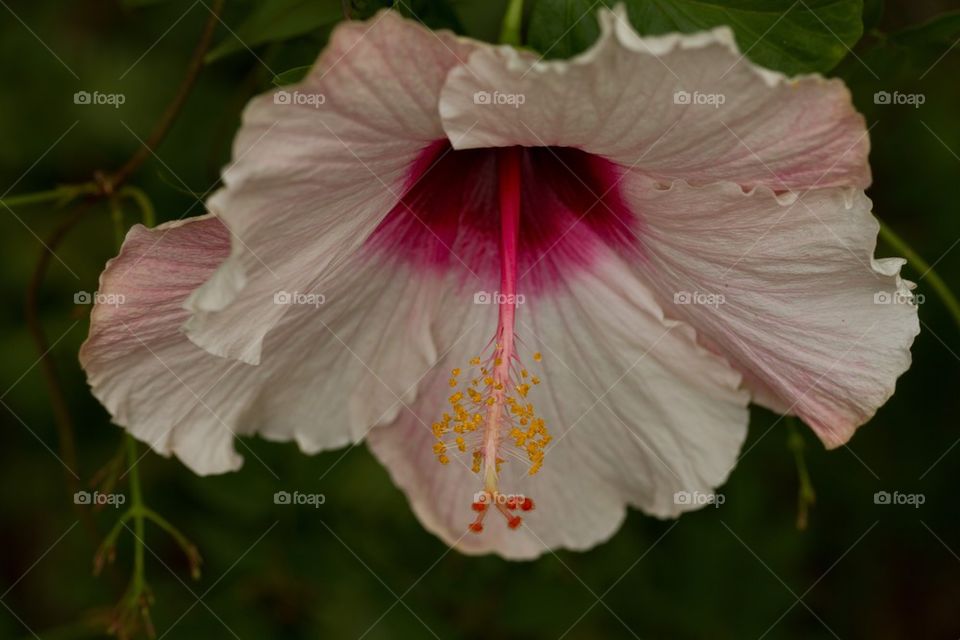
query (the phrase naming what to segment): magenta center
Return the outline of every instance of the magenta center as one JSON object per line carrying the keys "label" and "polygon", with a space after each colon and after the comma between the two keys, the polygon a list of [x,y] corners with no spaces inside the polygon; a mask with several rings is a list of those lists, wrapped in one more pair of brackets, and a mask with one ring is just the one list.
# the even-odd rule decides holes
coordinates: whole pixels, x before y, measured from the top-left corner
{"label": "magenta center", "polygon": [[588,265],[602,250],[636,254],[639,250],[640,221],[625,203],[619,185],[623,169],[603,158],[570,147],[520,147],[466,150],[453,150],[445,139],[427,146],[412,167],[404,195],[370,237],[369,246],[425,268],[460,271],[465,275],[475,274],[493,285],[502,276],[501,181],[503,162],[519,163],[519,210],[516,225],[516,270],[522,289],[529,290],[547,286],[561,279],[568,271]]}

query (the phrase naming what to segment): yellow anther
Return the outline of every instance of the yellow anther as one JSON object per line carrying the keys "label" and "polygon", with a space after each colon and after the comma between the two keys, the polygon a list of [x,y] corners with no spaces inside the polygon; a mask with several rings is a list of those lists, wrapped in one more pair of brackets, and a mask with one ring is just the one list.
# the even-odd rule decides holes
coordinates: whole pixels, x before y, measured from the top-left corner
{"label": "yellow anther", "polygon": [[[470,365],[480,370],[476,377],[464,379],[464,386],[459,388],[459,377],[464,370],[459,367],[450,369],[448,409],[430,428],[434,437],[433,452],[440,463],[446,465],[450,463],[454,451],[471,455],[471,471],[482,475],[486,462],[491,462],[485,454],[485,448],[493,443],[499,456],[492,460],[497,474],[508,457],[499,450],[500,446],[511,447],[525,455],[529,463],[528,473],[533,476],[543,467],[545,450],[551,439],[543,419],[537,416],[534,405],[526,400],[533,386],[540,383],[540,378],[523,367],[503,367],[513,357],[496,344],[494,354],[487,362],[490,370],[482,366],[481,356],[472,357]],[[484,443],[469,449],[465,434],[478,432]],[[541,361],[542,355],[538,352],[533,355],[534,360]]]}
{"label": "yellow anther", "polygon": [[474,451],[473,456],[473,460],[471,470],[475,473],[479,473],[481,468],[482,456],[481,451]]}
{"label": "yellow anther", "polygon": [[542,359],[542,354],[539,352],[534,352],[533,357],[534,361],[540,362]]}

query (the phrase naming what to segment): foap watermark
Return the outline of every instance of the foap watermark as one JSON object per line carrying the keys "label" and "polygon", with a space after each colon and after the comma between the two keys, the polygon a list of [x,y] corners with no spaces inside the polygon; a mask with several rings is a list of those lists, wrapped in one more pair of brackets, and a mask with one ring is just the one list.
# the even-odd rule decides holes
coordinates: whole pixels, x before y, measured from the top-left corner
{"label": "foap watermark", "polygon": [[875,104],[880,105],[909,105],[918,108],[925,103],[926,99],[925,94],[919,93],[902,93],[898,91],[889,92],[887,91],[879,91],[874,93],[873,99]]}
{"label": "foap watermark", "polygon": [[111,106],[117,109],[126,102],[126,98],[124,94],[120,93],[103,93],[99,91],[90,92],[82,90],[76,92],[73,97],[74,104],[83,105]]}
{"label": "foap watermark", "polygon": [[525,298],[524,294],[505,294],[495,291],[491,292],[487,291],[479,291],[474,293],[473,300],[474,304],[482,305],[497,304],[508,304],[521,305],[525,303]]}
{"label": "foap watermark", "polygon": [[480,90],[474,93],[473,98],[474,103],[478,105],[503,105],[512,106],[517,109],[526,102],[525,94],[515,93],[506,93],[498,91],[489,92]]}
{"label": "foap watermark", "polygon": [[287,491],[279,491],[274,493],[273,499],[274,504],[281,505],[306,506],[311,506],[317,508],[325,503],[325,495],[317,493],[302,493],[298,491],[289,492]]}
{"label": "foap watermark", "polygon": [[283,291],[279,291],[274,294],[274,303],[280,305],[310,305],[316,308],[325,303],[325,295],[317,293],[301,293],[296,291],[292,292]]}
{"label": "foap watermark", "polygon": [[675,505],[695,505],[699,506],[712,505],[716,508],[725,503],[725,495],[720,493],[695,491],[678,491],[674,493],[673,500]]}
{"label": "foap watermark", "polygon": [[907,304],[918,305],[923,304],[925,300],[925,296],[919,293],[915,294],[910,292],[904,292],[898,291],[894,292],[884,291],[876,291],[873,298],[874,304],[882,305],[901,304]]}
{"label": "foap watermark", "polygon": [[725,302],[725,295],[718,293],[702,292],[696,291],[692,292],[684,291],[674,292],[674,304],[683,305],[698,305],[718,307]]}
{"label": "foap watermark", "polygon": [[118,293],[101,293],[97,291],[92,292],[80,291],[74,293],[73,299],[75,304],[81,304],[86,305],[90,304],[105,305],[117,307],[125,303],[125,295]]}
{"label": "foap watermark", "polygon": [[704,93],[697,91],[691,92],[679,90],[673,93],[673,103],[679,105],[704,105],[718,108],[726,102],[725,94],[719,93]]}
{"label": "foap watermark", "polygon": [[273,94],[273,100],[275,104],[282,105],[303,105],[318,108],[326,103],[325,95],[320,93],[308,93],[295,90],[293,91],[279,90]]}
{"label": "foap watermark", "polygon": [[490,493],[486,491],[479,491],[474,494],[473,499],[473,504],[492,505],[501,505],[510,508],[516,508],[526,504],[528,499],[522,494],[518,494]]}
{"label": "foap watermark", "polygon": [[902,493],[898,491],[889,492],[887,491],[879,491],[874,493],[873,500],[875,505],[909,505],[918,508],[925,503],[925,495],[921,493]]}
{"label": "foap watermark", "polygon": [[111,506],[118,508],[126,503],[126,496],[121,493],[103,493],[96,491],[91,492],[82,490],[74,493],[73,499],[75,504],[79,505],[102,506]]}

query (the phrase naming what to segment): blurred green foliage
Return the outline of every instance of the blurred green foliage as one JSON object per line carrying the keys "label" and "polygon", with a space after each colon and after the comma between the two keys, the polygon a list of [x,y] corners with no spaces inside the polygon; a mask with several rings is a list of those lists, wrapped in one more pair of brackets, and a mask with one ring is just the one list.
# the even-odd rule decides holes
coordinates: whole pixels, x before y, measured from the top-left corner
{"label": "blurred green foliage", "polygon": [[[960,633],[960,529],[957,516],[959,336],[949,316],[920,280],[922,333],[914,345],[914,367],[899,381],[897,394],[846,448],[827,453],[805,432],[806,454],[818,498],[806,532],[795,529],[797,476],[784,425],[767,412],[755,411],[744,458],[723,490],[727,503],[665,523],[633,512],[614,539],[585,554],[559,552],[527,564],[461,556],[424,532],[403,497],[363,447],[308,457],[289,446],[252,439],[246,443],[280,478],[248,455],[243,471],[221,477],[197,478],[177,462],[148,454],[140,466],[148,502],[194,540],[205,557],[203,577],[195,583],[175,542],[154,527],[147,528],[147,574],[156,599],[152,614],[159,636],[170,638],[598,638],[956,638]],[[859,1],[690,3],[685,0],[629,1],[630,16],[648,31],[689,30],[731,21],[752,57],[788,71],[832,69],[846,80],[871,129],[874,211],[926,257],[955,289],[960,287],[960,227],[956,191],[960,170],[960,24],[948,1],[867,2],[862,39]],[[6,86],[0,97],[0,189],[15,194],[44,190],[118,166],[137,148],[176,89],[207,14],[205,1],[52,2],[0,2],[0,50]],[[50,402],[24,320],[24,295],[45,239],[69,211],[47,206],[0,210],[2,322],[0,478],[3,484],[0,637],[99,638],[102,616],[120,596],[130,572],[130,537],[122,535],[115,568],[97,579],[90,574],[94,549],[117,515],[110,508],[94,513],[94,531],[79,523],[59,461]],[[133,179],[155,202],[161,221],[203,212],[201,195],[217,184],[244,103],[285,71],[312,63],[343,6],[339,0],[244,2],[228,2],[208,66],[168,138]],[[92,291],[114,245],[109,212],[99,204],[61,246],[38,296],[41,316],[77,427],[80,475],[85,482],[120,448],[120,433],[88,391],[75,357],[87,327],[88,306],[73,304],[76,291]],[[425,0],[401,8],[431,24],[489,40],[496,37],[505,1]],[[552,55],[570,55],[595,37],[595,23],[563,24],[582,1],[529,0],[527,41],[539,46],[570,29]],[[314,510],[274,505],[272,495],[280,489],[324,493],[327,502]],[[127,101],[116,109],[76,106],[72,94],[83,90],[123,93]],[[881,490],[925,494],[922,507],[875,505],[872,495]],[[923,94],[922,106],[876,104],[877,91]],[[381,4],[356,0],[348,8],[357,16],[369,15]]]}

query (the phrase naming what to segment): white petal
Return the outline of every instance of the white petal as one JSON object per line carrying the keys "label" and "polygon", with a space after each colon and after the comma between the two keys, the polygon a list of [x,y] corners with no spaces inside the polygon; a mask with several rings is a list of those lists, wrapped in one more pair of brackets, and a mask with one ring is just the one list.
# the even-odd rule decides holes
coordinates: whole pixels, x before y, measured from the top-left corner
{"label": "white petal", "polygon": [[871,203],[862,192],[836,188],[779,196],[762,187],[748,193],[729,183],[698,188],[677,181],[667,190],[635,176],[624,181],[631,206],[643,216],[646,259],[636,269],[656,288],[669,315],[689,321],[709,347],[721,353],[745,373],[758,401],[780,411],[788,410],[803,418],[829,447],[842,444],[893,394],[896,378],[910,366],[910,346],[919,329],[916,305],[909,304],[909,285],[898,276],[903,260],[873,258],[879,224],[870,213]]}
{"label": "white petal", "polygon": [[[671,517],[698,505],[675,500],[676,491],[707,495],[728,477],[746,433],[748,395],[739,388],[740,377],[725,361],[698,346],[690,327],[664,319],[650,292],[617,260],[605,257],[593,270],[571,277],[565,290],[519,307],[518,334],[531,351],[539,348],[545,357],[541,363],[528,362],[544,381],[528,395],[553,435],[542,470],[531,478],[525,463],[509,457],[501,476],[500,491],[532,497],[537,509],[523,515],[526,527],[510,531],[496,512],[488,514],[482,534],[467,533],[472,495],[481,488],[479,478],[457,460],[439,466],[431,450],[434,440],[429,427],[445,404],[447,368],[459,366],[482,348],[495,328],[495,308],[490,308],[482,330],[474,331],[437,365],[441,370],[425,382],[422,396],[391,425],[373,429],[367,443],[408,496],[423,526],[466,553],[494,552],[509,558],[532,558],[554,548],[586,549],[610,537],[621,524],[628,504],[660,517]],[[446,328],[447,341],[458,329]],[[449,320],[459,328],[461,318]]]}
{"label": "white petal", "polygon": [[374,424],[393,421],[403,401],[413,401],[416,380],[437,358],[428,329],[442,291],[401,266],[359,261],[350,262],[334,286],[313,299],[298,298],[266,341],[264,358],[258,366],[214,356],[190,342],[179,329],[189,313],[182,308],[183,299],[228,255],[229,235],[218,218],[207,216],[150,230],[137,226],[130,231],[119,256],[110,262],[101,278],[100,292],[124,301],[119,306],[97,305],[92,316],[90,337],[81,350],[81,360],[94,393],[112,414],[114,421],[164,455],[174,453],[197,473],[216,473],[238,468],[242,460],[233,447],[233,435],[259,434],[272,440],[296,440],[307,453],[360,441]]}
{"label": "white petal", "polygon": [[256,364],[260,359],[263,338],[287,311],[282,307],[269,308],[266,304],[278,290],[307,290],[328,288],[329,276],[345,263],[401,196],[410,178],[414,159],[430,143],[444,137],[436,107],[440,86],[450,68],[465,58],[470,45],[448,34],[433,32],[390,11],[383,11],[367,22],[346,22],[337,28],[315,67],[303,82],[254,99],[247,108],[235,144],[232,164],[223,172],[224,187],[209,200],[208,208],[223,219],[235,236],[232,253],[214,277],[188,300],[194,313],[186,328],[191,339],[212,353]]}
{"label": "white petal", "polygon": [[739,54],[729,28],[693,34],[641,37],[632,29],[622,8],[616,12],[600,12],[602,33],[597,43],[583,54],[569,61],[541,61],[537,55],[507,47],[477,49],[470,57],[468,65],[454,69],[441,95],[440,109],[445,129],[456,148],[510,146],[569,146],[598,154],[658,178],[683,178],[695,184],[728,179],[743,185],[767,185],[777,189],[869,184],[868,139],[863,117],[855,111],[844,83],[812,75],[790,80],[778,73],[759,68]]}

